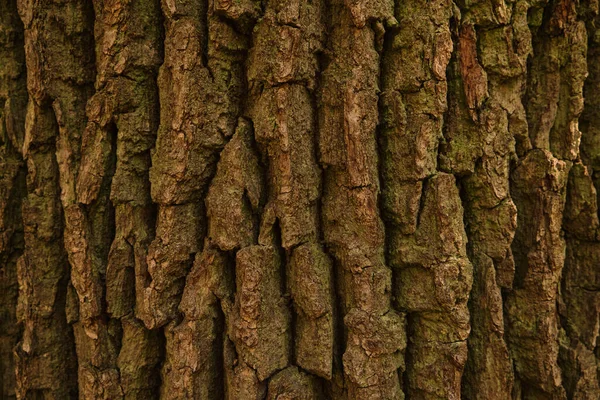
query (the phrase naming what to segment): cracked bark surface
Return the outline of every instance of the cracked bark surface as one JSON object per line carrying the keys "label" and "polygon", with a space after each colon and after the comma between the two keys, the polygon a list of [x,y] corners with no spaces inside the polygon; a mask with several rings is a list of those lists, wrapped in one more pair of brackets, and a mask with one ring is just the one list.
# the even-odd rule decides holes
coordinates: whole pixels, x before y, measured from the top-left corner
{"label": "cracked bark surface", "polygon": [[599,6],[597,0],[432,0],[0,0],[0,399],[478,399],[600,399],[600,221],[598,211],[600,181],[600,63]]}
{"label": "cracked bark surface", "polygon": [[25,173],[26,167],[20,151],[24,138],[24,126],[27,97],[23,27],[17,12],[16,2],[1,2],[2,11],[0,18],[0,57],[3,65],[0,69],[0,172],[0,236],[0,357],[3,361],[0,365],[0,394],[9,399],[14,399],[16,378],[13,351],[22,333],[22,327],[17,322],[16,308],[18,303],[18,292],[17,263],[24,251],[24,235],[21,205],[26,193]]}

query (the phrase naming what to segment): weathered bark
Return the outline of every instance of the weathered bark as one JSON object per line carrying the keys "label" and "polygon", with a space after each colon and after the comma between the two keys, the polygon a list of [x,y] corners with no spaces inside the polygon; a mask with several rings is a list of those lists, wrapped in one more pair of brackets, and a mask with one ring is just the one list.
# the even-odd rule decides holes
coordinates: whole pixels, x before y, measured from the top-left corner
{"label": "weathered bark", "polygon": [[468,1],[375,0],[0,0],[0,397],[10,399],[148,399],[600,399],[600,215],[600,46],[598,2],[565,0]]}
{"label": "weathered bark", "polygon": [[0,393],[4,399],[15,399],[15,360],[12,353],[22,333],[22,328],[17,322],[16,310],[18,297],[17,263],[23,252],[24,246],[24,236],[21,203],[26,193],[25,180],[25,166],[20,152],[24,138],[25,109],[27,101],[24,49],[23,27],[17,13],[16,2],[3,0],[0,4],[0,162],[0,361]]}

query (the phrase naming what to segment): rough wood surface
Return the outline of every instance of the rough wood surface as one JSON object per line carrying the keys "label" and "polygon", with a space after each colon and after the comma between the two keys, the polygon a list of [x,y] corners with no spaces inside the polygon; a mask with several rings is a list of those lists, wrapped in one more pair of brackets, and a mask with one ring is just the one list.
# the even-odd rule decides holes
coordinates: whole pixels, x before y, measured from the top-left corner
{"label": "rough wood surface", "polygon": [[600,218],[598,211],[600,182],[600,19],[598,0],[52,0],[0,0],[0,399],[339,399],[422,399],[559,400],[600,398]]}

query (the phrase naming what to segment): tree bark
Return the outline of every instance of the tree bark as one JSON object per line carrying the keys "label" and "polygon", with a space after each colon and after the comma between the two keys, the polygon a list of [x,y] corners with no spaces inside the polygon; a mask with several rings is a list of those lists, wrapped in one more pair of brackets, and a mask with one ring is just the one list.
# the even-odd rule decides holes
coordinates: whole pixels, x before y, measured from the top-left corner
{"label": "tree bark", "polygon": [[442,399],[555,400],[600,398],[600,225],[598,192],[600,181],[600,12],[597,0],[482,0],[478,2],[434,0],[0,0],[0,399]]}

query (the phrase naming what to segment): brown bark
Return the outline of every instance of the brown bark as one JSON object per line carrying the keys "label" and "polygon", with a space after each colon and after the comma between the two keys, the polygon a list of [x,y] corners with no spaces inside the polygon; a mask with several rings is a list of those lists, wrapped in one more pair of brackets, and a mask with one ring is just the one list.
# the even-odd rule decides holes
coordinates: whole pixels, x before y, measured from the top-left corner
{"label": "brown bark", "polygon": [[600,54],[598,2],[566,0],[465,1],[373,0],[0,0],[0,397],[10,399],[525,399],[600,399],[600,274],[600,223],[598,211],[600,180]]}
{"label": "brown bark", "polygon": [[27,99],[23,37],[23,27],[17,13],[16,3],[2,1],[0,5],[2,12],[0,16],[0,59],[2,63],[0,70],[0,281],[0,361],[0,392],[3,398],[14,399],[15,393],[15,361],[12,352],[22,333],[22,328],[17,322],[16,310],[18,297],[17,263],[23,252],[24,246],[23,221],[21,211],[21,202],[26,193],[25,180],[26,167],[22,159],[20,150],[23,144],[25,112]]}

